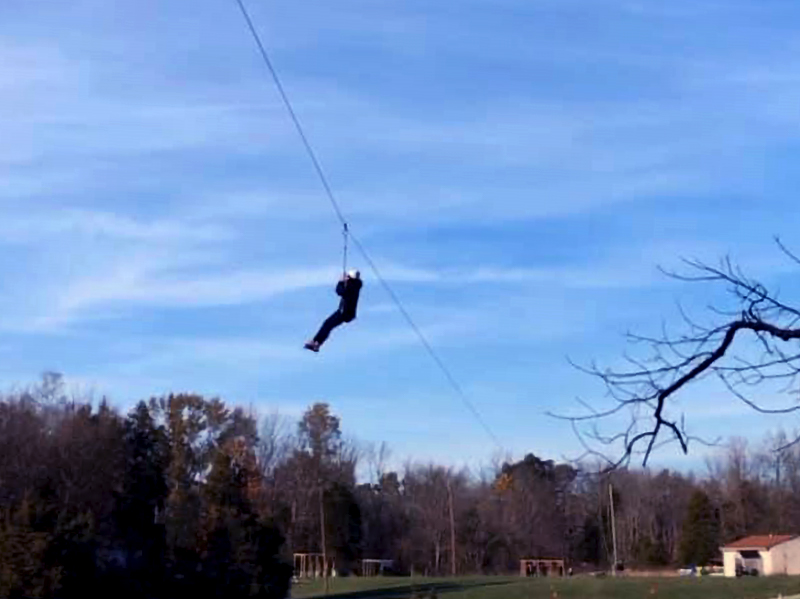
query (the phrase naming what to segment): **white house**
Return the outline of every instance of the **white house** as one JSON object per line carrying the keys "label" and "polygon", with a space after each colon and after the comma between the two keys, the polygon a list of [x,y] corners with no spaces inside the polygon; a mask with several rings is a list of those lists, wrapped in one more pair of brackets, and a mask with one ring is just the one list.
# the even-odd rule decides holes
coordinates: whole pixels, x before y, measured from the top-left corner
{"label": "white house", "polygon": [[747,571],[757,570],[759,575],[789,574],[794,575],[800,574],[800,536],[792,535],[774,535],[770,534],[745,537],[721,548],[723,554],[724,572],[726,577],[735,577],[738,570],[743,569]]}

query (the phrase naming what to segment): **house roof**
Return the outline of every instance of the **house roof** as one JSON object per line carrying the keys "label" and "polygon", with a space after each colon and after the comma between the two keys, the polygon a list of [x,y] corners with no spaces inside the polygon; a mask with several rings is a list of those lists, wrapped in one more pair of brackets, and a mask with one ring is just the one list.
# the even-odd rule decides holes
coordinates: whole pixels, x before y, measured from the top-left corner
{"label": "house roof", "polygon": [[768,550],[775,546],[796,538],[797,535],[777,535],[772,534],[768,535],[754,535],[743,538],[722,547],[723,550],[728,549],[738,550],[743,549],[764,549]]}

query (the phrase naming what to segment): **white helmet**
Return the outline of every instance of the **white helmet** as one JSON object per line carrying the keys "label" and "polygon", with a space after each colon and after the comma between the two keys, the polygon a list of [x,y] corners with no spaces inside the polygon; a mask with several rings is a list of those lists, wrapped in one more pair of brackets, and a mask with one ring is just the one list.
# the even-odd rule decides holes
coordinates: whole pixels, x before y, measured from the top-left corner
{"label": "white helmet", "polygon": [[347,272],[347,274],[349,278],[360,279],[360,274],[359,270],[355,269],[352,269]]}

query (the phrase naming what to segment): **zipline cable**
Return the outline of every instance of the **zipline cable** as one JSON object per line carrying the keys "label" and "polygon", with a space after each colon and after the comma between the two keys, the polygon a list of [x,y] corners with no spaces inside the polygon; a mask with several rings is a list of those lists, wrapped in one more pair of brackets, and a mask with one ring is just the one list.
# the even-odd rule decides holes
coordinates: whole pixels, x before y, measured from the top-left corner
{"label": "zipline cable", "polygon": [[319,161],[293,108],[291,103],[246,7],[243,0],[236,0],[263,60],[271,76],[319,178],[336,215],[342,226],[344,241],[344,270],[347,266],[347,243],[348,237],[368,264],[382,286],[416,335],[427,352],[444,375],[446,379],[457,395],[500,450],[504,449],[498,438],[493,432],[451,372],[439,356],[403,305],[399,298],[381,274],[377,266],[359,240],[352,232],[335,196]]}
{"label": "zipline cable", "polygon": [[343,227],[347,228],[347,222],[337,202],[320,163],[304,131],[265,48],[243,1],[244,0],[236,0],[253,38],[257,45],[263,60],[268,69],[306,150],[337,216]]}
{"label": "zipline cable", "polygon": [[348,246],[349,228],[346,222],[342,228],[343,242],[343,274],[347,274],[348,250]]}

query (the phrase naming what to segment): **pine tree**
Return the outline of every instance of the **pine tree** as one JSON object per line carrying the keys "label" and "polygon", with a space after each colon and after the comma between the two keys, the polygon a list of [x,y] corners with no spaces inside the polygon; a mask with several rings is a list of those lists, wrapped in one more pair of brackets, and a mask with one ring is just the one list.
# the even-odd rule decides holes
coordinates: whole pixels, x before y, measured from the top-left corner
{"label": "pine tree", "polygon": [[680,556],[683,564],[707,565],[710,560],[716,558],[719,553],[719,523],[709,498],[702,490],[696,490],[689,501],[686,517],[683,524],[680,548]]}
{"label": "pine tree", "polygon": [[203,491],[204,506],[201,539],[201,562],[206,593],[214,588],[227,597],[261,597],[265,599],[276,599],[284,597],[289,583],[291,568],[280,560],[279,554],[283,540],[276,528],[260,520],[249,497],[255,466],[247,457],[239,443],[233,441],[217,452]]}
{"label": "pine tree", "polygon": [[165,560],[165,531],[159,517],[163,512],[168,490],[166,482],[167,450],[163,429],[156,425],[145,402],[140,402],[130,413],[125,421],[124,450],[125,457],[122,490],[118,493],[114,515],[118,534],[125,548],[127,560],[126,569],[126,586],[137,591],[141,595],[146,595],[161,585]]}
{"label": "pine tree", "polygon": [[360,506],[353,492],[348,486],[338,483],[334,483],[324,493],[324,502],[326,530],[326,543],[338,568],[346,570],[352,569],[356,561],[361,557],[360,552],[362,532],[362,520]]}

